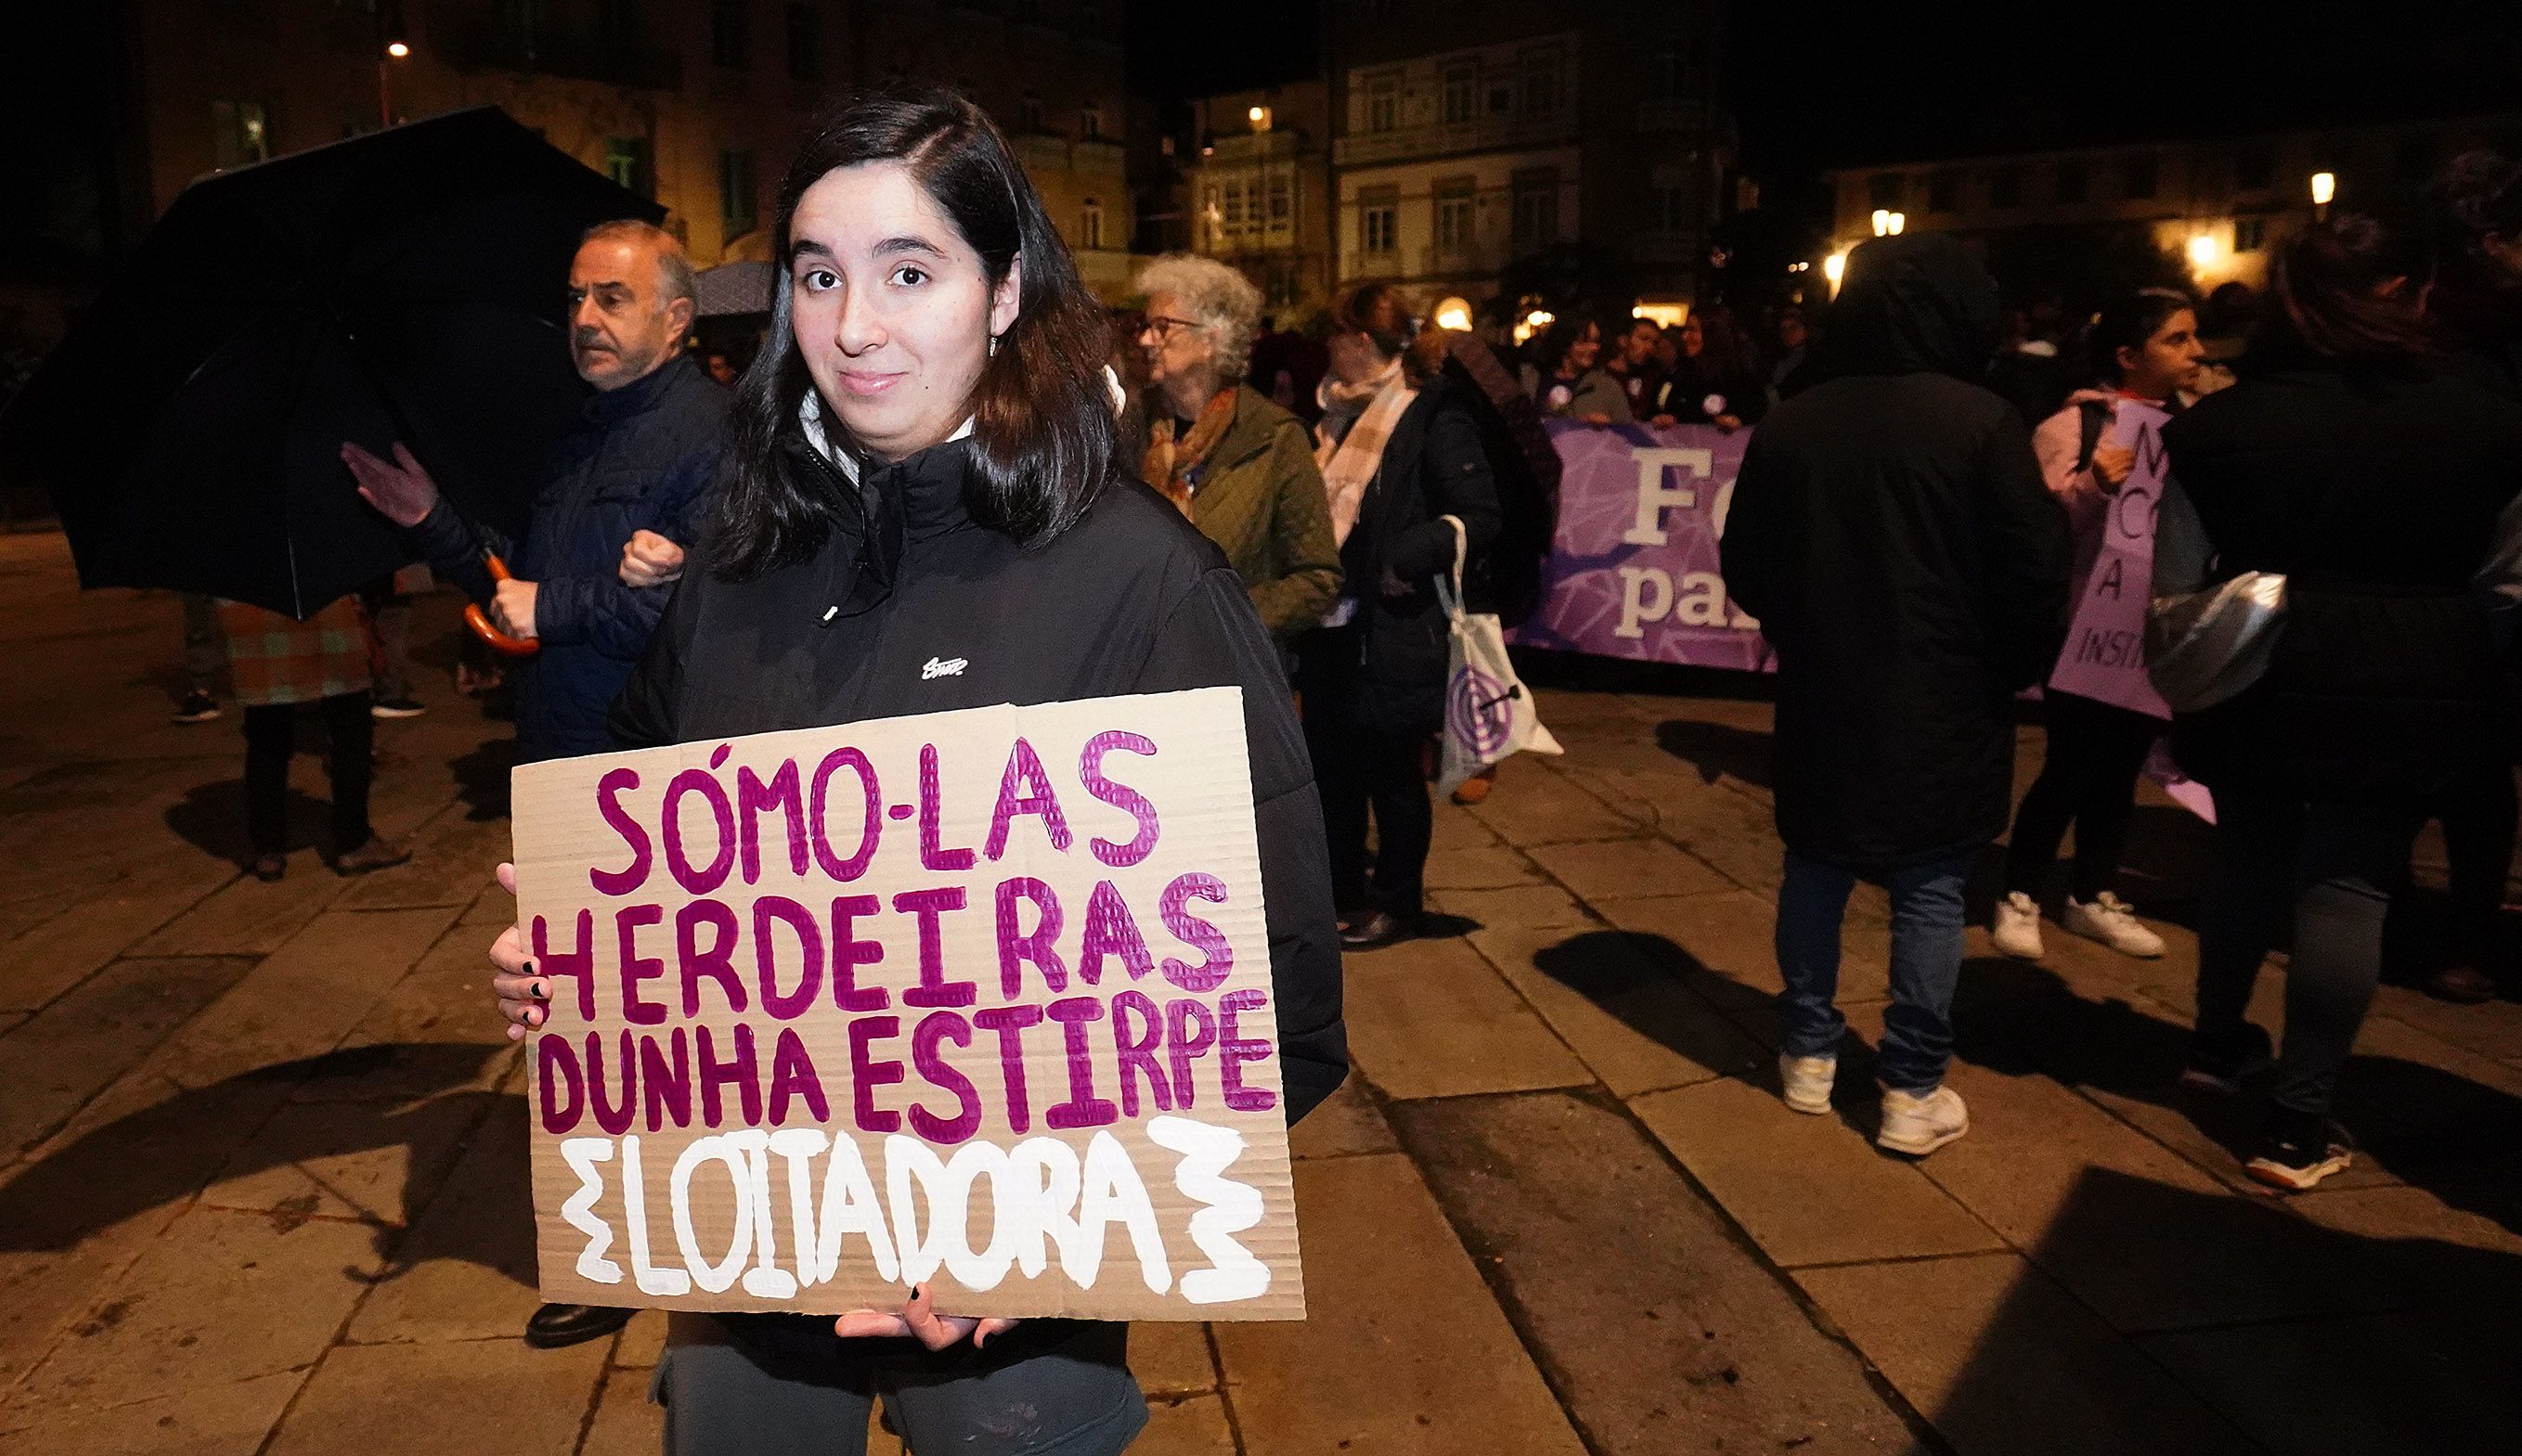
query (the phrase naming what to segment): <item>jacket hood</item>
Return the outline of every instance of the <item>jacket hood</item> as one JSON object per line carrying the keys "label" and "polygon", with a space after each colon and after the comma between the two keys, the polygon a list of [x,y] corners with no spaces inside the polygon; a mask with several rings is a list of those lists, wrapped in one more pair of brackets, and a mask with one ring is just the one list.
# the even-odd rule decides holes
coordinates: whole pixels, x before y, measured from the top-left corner
{"label": "jacket hood", "polygon": [[1824,350],[1836,374],[1939,373],[1977,382],[1985,375],[2001,331],[2001,315],[1996,285],[1985,269],[1949,235],[1926,233],[1874,239],[1859,246],[1848,256],[1845,283],[1830,315]]}

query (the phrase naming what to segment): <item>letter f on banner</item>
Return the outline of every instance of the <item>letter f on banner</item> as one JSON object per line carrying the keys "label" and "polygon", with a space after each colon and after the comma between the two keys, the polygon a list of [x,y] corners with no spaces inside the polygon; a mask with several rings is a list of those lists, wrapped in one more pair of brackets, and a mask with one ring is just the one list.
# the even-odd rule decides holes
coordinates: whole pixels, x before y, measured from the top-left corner
{"label": "letter f on banner", "polygon": [[1668,470],[1680,469],[1693,478],[1704,479],[1713,475],[1713,453],[1705,448],[1648,447],[1631,450],[1638,472],[1636,511],[1632,525],[1621,537],[1625,545],[1658,546],[1667,545],[1667,535],[1660,522],[1664,509],[1693,509],[1696,505],[1696,490],[1688,485],[1667,486],[1663,480]]}

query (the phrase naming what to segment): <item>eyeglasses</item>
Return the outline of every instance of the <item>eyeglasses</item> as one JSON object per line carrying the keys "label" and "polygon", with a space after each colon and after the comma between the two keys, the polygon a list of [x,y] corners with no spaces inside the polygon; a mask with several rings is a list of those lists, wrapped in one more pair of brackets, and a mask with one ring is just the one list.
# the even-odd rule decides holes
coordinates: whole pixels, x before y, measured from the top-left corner
{"label": "eyeglasses", "polygon": [[1195,321],[1165,316],[1151,316],[1141,329],[1141,338],[1152,333],[1160,344],[1169,341],[1172,331],[1178,328],[1197,330],[1207,326]]}

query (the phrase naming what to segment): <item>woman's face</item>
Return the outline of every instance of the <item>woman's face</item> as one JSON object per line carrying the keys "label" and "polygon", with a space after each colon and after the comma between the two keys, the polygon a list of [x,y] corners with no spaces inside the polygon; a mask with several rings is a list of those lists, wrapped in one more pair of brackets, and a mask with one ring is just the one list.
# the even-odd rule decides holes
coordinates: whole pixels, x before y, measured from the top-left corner
{"label": "woman's face", "polygon": [[2165,398],[2196,382],[2204,352],[2197,335],[2197,320],[2194,311],[2184,308],[2172,312],[2139,349],[2121,348],[2119,357],[2123,367],[2122,387],[2149,400]]}
{"label": "woman's face", "polygon": [[1147,321],[1137,340],[1148,363],[1150,385],[1161,387],[1207,381],[1213,371],[1216,344],[1210,328],[1189,318],[1176,296],[1165,294],[1150,295],[1147,304]]}
{"label": "woman's face", "polygon": [[1342,384],[1359,385],[1376,378],[1389,361],[1377,348],[1372,339],[1365,332],[1334,333],[1327,341],[1330,369]]}
{"label": "woman's face", "polygon": [[1705,351],[1705,335],[1703,326],[1697,319],[1686,319],[1681,327],[1680,343],[1682,354],[1695,359]]}
{"label": "woman's face", "polygon": [[1579,374],[1593,367],[1599,358],[1601,347],[1601,334],[1598,326],[1588,324],[1576,341],[1569,347],[1565,361],[1565,370],[1572,374]]}
{"label": "woman's face", "polygon": [[801,198],[792,227],[791,320],[800,352],[822,402],[859,442],[890,461],[947,439],[968,415],[971,394],[989,355],[989,341],[1015,323],[1022,258],[994,291],[982,260],[904,164],[885,160],[837,168],[817,181]]}

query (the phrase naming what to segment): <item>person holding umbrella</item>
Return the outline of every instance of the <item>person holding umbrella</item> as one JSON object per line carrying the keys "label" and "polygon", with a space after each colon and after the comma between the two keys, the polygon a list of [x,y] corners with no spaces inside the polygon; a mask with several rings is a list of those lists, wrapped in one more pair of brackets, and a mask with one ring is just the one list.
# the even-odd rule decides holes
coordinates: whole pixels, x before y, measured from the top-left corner
{"label": "person holding umbrella", "polygon": [[[502,634],[539,646],[518,670],[517,753],[523,762],[608,751],[605,716],[664,607],[664,591],[630,587],[616,573],[622,550],[636,530],[688,540],[686,520],[716,471],[729,396],[681,351],[693,318],[693,274],[677,241],[648,222],[615,221],[589,229],[571,267],[569,345],[576,372],[597,391],[559,447],[522,537],[512,543],[497,528],[455,510],[408,449],[397,444],[391,462],[347,441],[340,451],[363,497],[403,530],[432,566],[484,604]],[[504,580],[488,568],[492,556],[503,561]]]}
{"label": "person holding umbrella", "polygon": [[[663,611],[666,588],[627,586],[616,573],[621,553],[636,530],[689,540],[684,523],[717,470],[728,395],[680,350],[694,310],[692,270],[674,236],[648,223],[617,220],[588,229],[570,270],[570,347],[577,373],[597,391],[557,452],[549,485],[538,495],[522,539],[512,544],[497,529],[455,511],[408,449],[397,442],[392,463],[346,441],[340,451],[363,497],[403,530],[432,566],[485,604],[501,633],[539,645],[517,670],[517,757],[531,761],[609,751],[607,714]],[[537,1347],[559,1347],[610,1335],[628,1321],[630,1310],[545,1303],[529,1321],[525,1339]],[[505,559],[508,575],[490,569],[490,558]]]}

